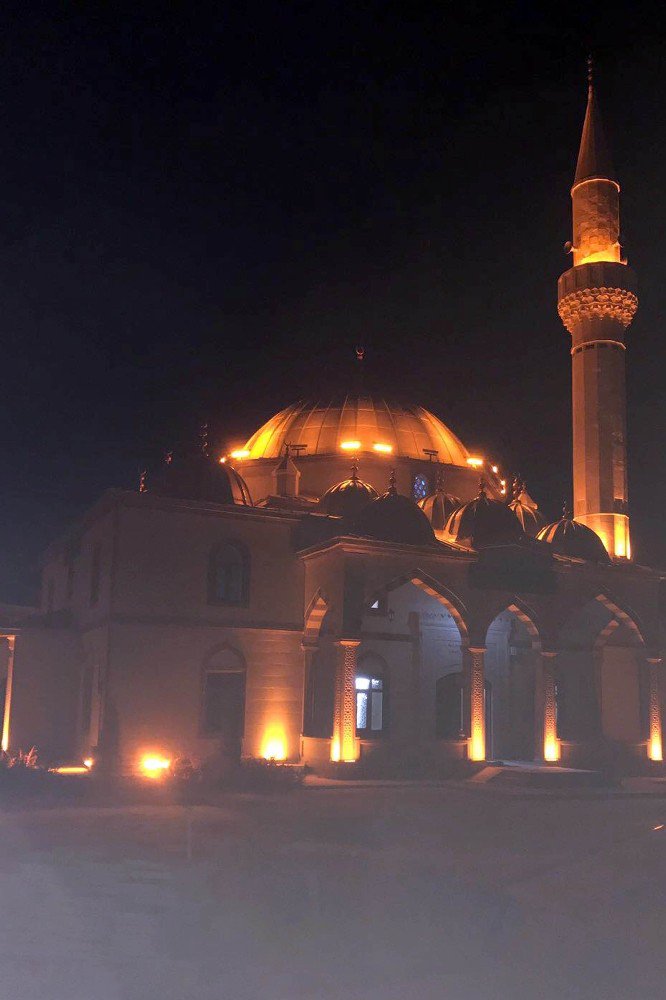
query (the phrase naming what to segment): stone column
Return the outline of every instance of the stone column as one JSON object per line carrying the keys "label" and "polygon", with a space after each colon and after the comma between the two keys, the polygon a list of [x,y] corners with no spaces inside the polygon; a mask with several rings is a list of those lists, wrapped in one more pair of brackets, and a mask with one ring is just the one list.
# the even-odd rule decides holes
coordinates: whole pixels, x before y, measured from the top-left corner
{"label": "stone column", "polygon": [[660,680],[659,675],[662,661],[661,657],[648,657],[647,662],[649,673],[649,725],[648,756],[651,761],[661,762],[663,758],[661,712]]}
{"label": "stone column", "polygon": [[301,739],[306,733],[306,722],[312,713],[312,705],[308,703],[308,699],[312,699],[312,661],[317,647],[314,644],[301,641],[301,649],[303,656],[304,671],[303,680],[303,702],[301,716]]}
{"label": "stone column", "polygon": [[359,753],[358,741],[356,737],[356,708],[355,685],[359,640],[343,639],[336,642],[337,656],[333,735],[330,758],[334,761],[354,761],[358,759]]}
{"label": "stone column", "polygon": [[557,717],[555,667],[555,659],[557,654],[553,651],[542,651],[540,658],[540,684],[542,707],[541,723],[539,727],[541,740],[538,756],[543,758],[547,762],[554,763],[560,759],[560,744],[557,732]]}
{"label": "stone column", "polygon": [[15,636],[6,636],[8,647],[8,654],[7,675],[3,718],[2,739],[1,745],[2,750],[6,752],[9,748],[12,694],[13,684],[14,658]]}
{"label": "stone column", "polygon": [[469,647],[467,651],[467,687],[469,694],[468,756],[471,761],[482,761],[486,759],[485,704],[485,683],[484,660],[486,647]]}

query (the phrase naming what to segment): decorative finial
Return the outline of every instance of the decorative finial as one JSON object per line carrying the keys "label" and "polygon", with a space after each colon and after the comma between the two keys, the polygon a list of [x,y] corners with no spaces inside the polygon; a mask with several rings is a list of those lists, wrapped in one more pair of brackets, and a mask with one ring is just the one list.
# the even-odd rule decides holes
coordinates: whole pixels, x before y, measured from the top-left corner
{"label": "decorative finial", "polygon": [[140,473],[139,486],[139,493],[143,493],[147,492],[147,470],[145,469]]}
{"label": "decorative finial", "polygon": [[513,500],[515,501],[519,500],[520,496],[526,489],[526,485],[523,479],[520,475],[514,477],[512,484],[512,490]]}
{"label": "decorative finial", "polygon": [[572,520],[572,511],[570,506],[568,502],[564,502],[562,512],[563,519],[568,520]]}
{"label": "decorative finial", "polygon": [[203,455],[207,457],[209,452],[208,434],[209,426],[207,421],[202,424],[200,431],[200,441],[201,451]]}
{"label": "decorative finial", "polygon": [[396,481],[396,477],[395,468],[392,468],[390,472],[389,481],[389,494],[393,495],[397,495]]}
{"label": "decorative finial", "polygon": [[363,362],[365,355],[365,348],[359,345],[355,348],[356,354],[356,358],[359,363]]}
{"label": "decorative finial", "polygon": [[481,497],[486,498],[487,494],[486,493],[485,482],[482,476],[479,481],[479,492],[478,497],[481,498]]}
{"label": "decorative finial", "polygon": [[444,493],[444,472],[443,468],[440,464],[437,469],[436,480],[436,493]]}
{"label": "decorative finial", "polygon": [[593,63],[593,58],[591,54],[588,54],[587,61],[587,71],[588,89],[590,92],[593,88],[593,72],[594,68]]}
{"label": "decorative finial", "polygon": [[354,454],[352,462],[351,471],[351,478],[352,482],[358,482],[358,455]]}
{"label": "decorative finial", "polygon": [[164,461],[166,465],[168,465],[172,464],[173,460],[173,450],[168,450],[170,451],[165,452]]}

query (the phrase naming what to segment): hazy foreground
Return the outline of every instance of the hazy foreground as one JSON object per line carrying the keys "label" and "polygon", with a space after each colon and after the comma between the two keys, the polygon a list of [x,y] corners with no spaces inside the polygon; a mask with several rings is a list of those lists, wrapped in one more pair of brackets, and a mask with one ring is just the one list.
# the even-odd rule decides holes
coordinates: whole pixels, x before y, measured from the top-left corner
{"label": "hazy foreground", "polygon": [[[233,795],[216,807],[59,808],[2,813],[0,996],[18,1000],[325,1000],[429,1000],[433,998],[623,998],[664,995],[666,980],[666,830],[653,829],[666,821],[666,799],[625,797],[574,799],[511,796],[487,790],[387,787],[302,791],[273,798]],[[188,861],[188,819],[191,823],[191,857]]]}

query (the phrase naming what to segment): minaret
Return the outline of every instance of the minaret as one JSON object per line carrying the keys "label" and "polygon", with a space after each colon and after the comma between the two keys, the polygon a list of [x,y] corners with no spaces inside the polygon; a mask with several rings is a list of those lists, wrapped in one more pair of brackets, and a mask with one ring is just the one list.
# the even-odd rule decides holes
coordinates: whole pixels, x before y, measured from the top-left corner
{"label": "minaret", "polygon": [[619,187],[605,141],[592,80],[591,61],[588,76],[588,100],[574,182],[571,192],[573,207],[573,265],[558,280],[558,312],[572,339],[573,472],[574,518],[597,532],[612,559],[631,559],[627,480],[625,366],[625,333],[638,307],[635,276],[622,257],[619,236]]}

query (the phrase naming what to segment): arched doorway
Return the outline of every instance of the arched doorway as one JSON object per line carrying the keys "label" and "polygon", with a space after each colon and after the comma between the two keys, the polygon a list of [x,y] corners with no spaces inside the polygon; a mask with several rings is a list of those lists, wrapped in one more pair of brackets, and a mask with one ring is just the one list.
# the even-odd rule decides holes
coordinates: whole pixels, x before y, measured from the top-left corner
{"label": "arched doorway", "polygon": [[[457,597],[443,591],[433,579],[414,574],[392,580],[370,595],[362,621],[357,676],[368,661],[366,657],[375,656],[384,663],[384,721],[382,738],[400,752],[408,752],[410,756],[426,744],[456,743],[458,756],[466,744],[463,651],[467,643],[467,629]],[[362,741],[366,738],[357,725],[357,735]]]}
{"label": "arched doorway", "polygon": [[536,714],[536,681],[540,645],[536,628],[530,618],[513,604],[497,615],[489,625],[486,637],[485,670],[486,698],[486,757],[493,759],[532,760],[541,754]]}
{"label": "arched doorway", "polygon": [[201,732],[204,737],[216,740],[222,757],[232,760],[238,760],[241,755],[245,724],[246,669],[242,655],[236,650],[228,646],[222,646],[207,657],[204,667],[202,681]]}
{"label": "arched doorway", "polygon": [[[635,618],[604,594],[598,594],[575,611],[562,628],[558,656],[558,682],[561,690],[563,738],[571,742],[572,750],[580,757],[624,767],[632,761],[649,756],[661,759],[661,727],[658,715],[658,697],[655,702],[657,718],[652,718],[651,680],[642,630]],[[651,746],[651,736],[657,741],[658,751],[656,746]]]}

